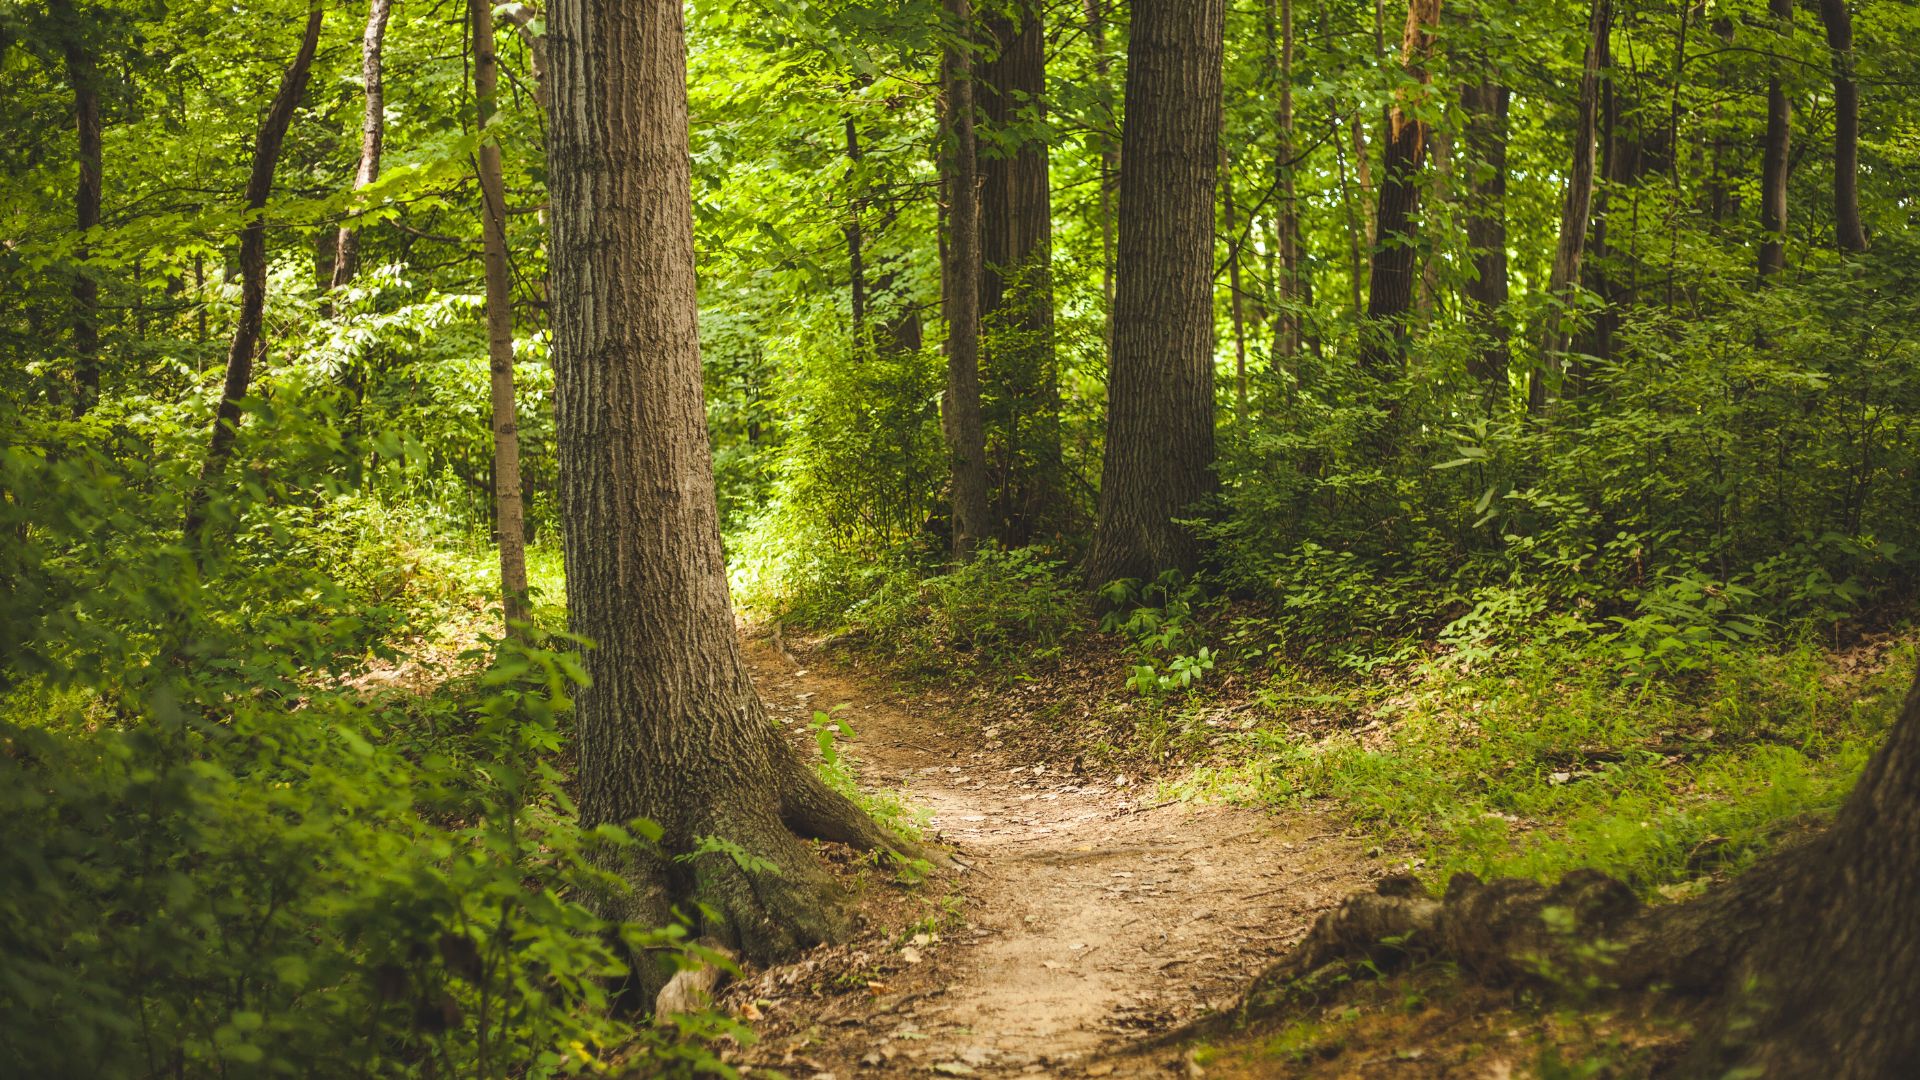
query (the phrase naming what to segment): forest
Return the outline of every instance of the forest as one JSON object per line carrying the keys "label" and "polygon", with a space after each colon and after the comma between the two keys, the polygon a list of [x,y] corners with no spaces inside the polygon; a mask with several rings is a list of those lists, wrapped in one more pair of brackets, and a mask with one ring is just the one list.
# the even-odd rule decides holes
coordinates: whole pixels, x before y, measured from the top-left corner
{"label": "forest", "polygon": [[849,1077],[1902,1078],[1920,1067],[1920,55],[1920,3],[1873,0],[0,0],[0,1073],[25,1077]]}

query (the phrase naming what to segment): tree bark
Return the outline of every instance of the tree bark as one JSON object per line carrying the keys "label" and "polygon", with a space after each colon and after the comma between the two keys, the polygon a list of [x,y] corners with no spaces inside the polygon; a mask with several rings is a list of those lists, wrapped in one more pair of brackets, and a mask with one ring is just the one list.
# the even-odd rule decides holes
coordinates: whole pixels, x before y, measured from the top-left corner
{"label": "tree bark", "polygon": [[944,0],[950,40],[944,51],[945,115],[947,123],[942,157],[949,232],[943,278],[947,337],[947,382],[942,414],[944,435],[949,456],[952,551],[956,560],[967,561],[980,541],[990,535],[988,484],[979,379],[980,295],[981,266],[977,152],[973,92],[973,17],[969,0]]}
{"label": "tree bark", "polygon": [[1833,187],[1836,245],[1842,253],[1860,253],[1867,249],[1867,240],[1860,216],[1858,190],[1859,90],[1854,74],[1854,50],[1851,17],[1846,0],[1819,0],[1828,45],[1832,53],[1835,114],[1834,176]]}
{"label": "tree bark", "polygon": [[1214,211],[1221,106],[1224,12],[1223,0],[1135,0],[1125,98],[1114,336],[1108,379],[1108,420],[1096,530],[1087,563],[1088,580],[1096,586],[1121,578],[1150,578],[1169,568],[1191,569],[1197,553],[1193,538],[1173,520],[1213,488],[1213,279]]}
{"label": "tree bark", "polygon": [[[1592,207],[1601,74],[1610,65],[1611,0],[1592,0],[1589,22],[1589,38],[1585,49],[1569,178],[1562,209],[1558,243],[1548,286],[1549,307],[1544,317],[1536,361],[1530,373],[1528,389],[1528,412],[1537,415],[1545,410],[1548,399],[1547,375],[1551,369],[1564,368],[1562,359],[1567,348],[1571,323],[1568,313],[1581,272]],[[1565,387],[1565,396],[1572,397],[1577,387]]]}
{"label": "tree bark", "polygon": [[981,360],[986,451],[994,473],[990,483],[994,536],[1008,547],[1024,545],[1055,512],[1060,468],[1059,399],[1053,335],[1049,145],[1043,131],[1046,112],[1045,40],[1040,5],[1034,0],[1020,0],[984,23],[996,46],[992,58],[980,66],[978,106],[995,151],[979,155],[982,266],[980,312],[983,334]]}
{"label": "tree bark", "polygon": [[93,407],[99,396],[98,280],[86,265],[89,250],[83,236],[99,224],[103,175],[103,137],[96,59],[69,0],[50,0],[48,12],[60,25],[64,64],[74,98],[77,174],[74,200],[77,227],[84,240],[76,249],[77,267],[70,290],[75,304],[72,333],[75,353],[76,394],[71,405],[73,417],[83,416]]}
{"label": "tree bark", "polygon": [[[557,0],[550,8],[549,158],[556,430],[570,619],[573,631],[595,643],[582,657],[591,681],[576,695],[580,814],[588,827],[652,819],[664,832],[660,845],[608,846],[596,856],[634,888],[595,899],[608,918],[660,927],[679,910],[699,920],[699,934],[760,962],[835,936],[843,926],[830,881],[798,838],[817,837],[872,847],[893,846],[893,840],[807,768],[772,728],[741,659],[727,588],[703,395],[697,319],[682,8],[676,0]],[[639,993],[652,995],[669,973],[644,962],[634,970]]]}
{"label": "tree bark", "polygon": [[[1427,127],[1396,102],[1390,114],[1374,232],[1376,238],[1370,270],[1367,315],[1360,356],[1361,367],[1377,379],[1396,378],[1404,364],[1405,321],[1413,300],[1419,178],[1427,152]],[[1441,0],[1410,0],[1402,50],[1402,66],[1423,85],[1430,81],[1426,66],[1440,12]]]}
{"label": "tree bark", "polygon": [[1118,171],[1117,150],[1107,130],[1114,122],[1109,81],[1110,61],[1107,52],[1106,26],[1102,0],[1086,0],[1087,19],[1097,85],[1094,92],[1101,107],[1101,126],[1092,135],[1099,158],[1098,209],[1102,242],[1102,294],[1104,302],[1104,342],[1111,349],[1114,294],[1114,216],[1112,212],[1115,178]]}
{"label": "tree bark", "polygon": [[508,636],[522,639],[529,618],[525,550],[525,524],[514,383],[512,289],[506,231],[505,191],[501,148],[496,138],[489,137],[486,130],[496,112],[497,62],[491,0],[467,0],[474,45],[474,82],[477,126],[482,135],[477,151],[477,171],[482,200],[483,252],[493,448],[493,493],[504,622]]}
{"label": "tree bark", "polygon": [[1276,87],[1274,119],[1276,138],[1275,167],[1278,173],[1276,235],[1279,267],[1273,357],[1276,366],[1291,363],[1302,347],[1301,305],[1300,228],[1295,179],[1295,132],[1292,88],[1294,40],[1292,0],[1266,0],[1269,75]]}
{"label": "tree bark", "polygon": [[849,294],[852,329],[853,351],[856,358],[864,357],[869,345],[866,332],[867,293],[863,246],[862,216],[865,209],[865,198],[859,191],[865,182],[861,174],[861,151],[857,126],[853,115],[848,115],[844,121],[846,154],[848,159],[848,222],[844,231],[847,246],[849,267]]}
{"label": "tree bark", "polygon": [[226,364],[224,383],[211,430],[208,450],[195,489],[189,498],[183,530],[187,545],[198,553],[211,486],[223,470],[237,432],[241,403],[249,389],[254,358],[260,346],[267,274],[265,209],[282,144],[308,81],[325,11],[318,0],[312,0],[298,51],[285,72],[256,138],[245,195],[245,216],[238,246],[242,289],[241,302]]}
{"label": "tree bark", "polygon": [[[385,31],[391,13],[393,0],[370,0],[368,17],[362,40],[362,64],[364,87],[364,108],[360,157],[354,183],[355,190],[369,186],[378,178],[384,138],[383,48]],[[337,232],[330,287],[336,291],[351,282],[357,270],[358,254],[358,229],[344,223]]]}
{"label": "tree bark", "polygon": [[1506,204],[1509,88],[1489,77],[1461,88],[1462,103],[1468,115],[1465,139],[1473,178],[1469,191],[1465,228],[1475,270],[1465,289],[1470,305],[1470,315],[1484,336],[1487,345],[1469,358],[1469,373],[1483,384],[1489,407],[1506,395],[1510,359],[1508,330],[1503,315],[1509,296]]}
{"label": "tree bark", "polygon": [[[1767,105],[1767,122],[1763,154],[1760,213],[1762,236],[1758,254],[1758,272],[1762,281],[1779,273],[1785,269],[1785,243],[1788,215],[1788,183],[1790,163],[1791,105],[1786,95],[1781,67],[1785,61],[1774,55],[1770,60]],[[1769,0],[1769,12],[1778,33],[1783,39],[1792,32],[1793,0]]]}

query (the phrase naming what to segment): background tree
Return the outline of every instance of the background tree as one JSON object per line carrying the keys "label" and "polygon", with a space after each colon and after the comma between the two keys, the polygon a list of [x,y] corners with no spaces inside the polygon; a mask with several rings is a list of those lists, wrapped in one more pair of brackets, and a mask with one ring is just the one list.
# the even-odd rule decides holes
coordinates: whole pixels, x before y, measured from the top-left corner
{"label": "background tree", "polygon": [[[392,10],[393,0],[369,0],[368,18],[362,40],[362,79],[364,90],[364,117],[362,122],[360,156],[354,179],[355,189],[367,187],[378,178],[386,124],[385,111],[383,52],[386,29]],[[358,230],[350,224],[342,224],[336,236],[331,287],[337,290],[351,281],[357,269],[358,247]],[[476,72],[476,85],[480,77]]]}
{"label": "background tree", "polygon": [[[1400,368],[1407,329],[1403,323],[1413,303],[1417,252],[1416,219],[1422,171],[1428,151],[1428,125],[1417,115],[1422,104],[1397,96],[1388,116],[1378,208],[1375,218],[1375,245],[1370,266],[1367,312],[1368,336],[1360,356],[1361,366],[1376,378],[1391,379]],[[1441,10],[1440,0],[1410,0],[1400,58],[1408,77],[1423,87],[1431,82],[1426,63]],[[1356,160],[1365,161],[1364,150],[1356,142]]]}
{"label": "background tree", "polygon": [[951,34],[942,63],[946,128],[941,146],[947,227],[944,237],[943,306],[947,323],[947,380],[942,412],[949,464],[952,550],[955,559],[966,561],[981,540],[991,535],[988,479],[979,372],[981,274],[979,177],[975,118],[973,59],[973,17],[968,0],[948,0],[946,33]]}

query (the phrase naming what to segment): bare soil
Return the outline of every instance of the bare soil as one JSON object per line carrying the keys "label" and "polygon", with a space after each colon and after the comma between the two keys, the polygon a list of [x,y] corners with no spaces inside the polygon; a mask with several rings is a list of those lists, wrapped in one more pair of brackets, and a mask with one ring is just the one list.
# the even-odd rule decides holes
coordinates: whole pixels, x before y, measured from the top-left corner
{"label": "bare soil", "polygon": [[1076,773],[1069,762],[1038,760],[987,735],[997,727],[994,703],[954,705],[963,695],[909,696],[760,641],[750,642],[747,655],[768,708],[810,749],[812,712],[841,704],[858,737],[843,746],[867,791],[892,789],[929,814],[928,829],[963,865],[908,890],[895,886],[882,867],[850,867],[867,927],[857,939],[759,974],[729,990],[725,1001],[753,1021],[762,1039],[735,1055],[738,1065],[778,1068],[792,1076],[1146,1075],[1184,1066],[1178,1053],[1128,1054],[1148,1038],[1233,1004],[1250,979],[1305,934],[1316,916],[1382,872],[1334,817],[1309,812],[1278,814],[1157,800],[1152,784],[1132,776]]}

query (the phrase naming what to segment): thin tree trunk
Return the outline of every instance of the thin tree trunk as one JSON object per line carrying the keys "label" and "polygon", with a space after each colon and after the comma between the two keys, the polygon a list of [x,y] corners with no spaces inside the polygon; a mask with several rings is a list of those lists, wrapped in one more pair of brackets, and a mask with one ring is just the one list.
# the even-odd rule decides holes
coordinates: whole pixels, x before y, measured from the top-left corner
{"label": "thin tree trunk", "polygon": [[1464,289],[1470,302],[1470,316],[1483,334],[1487,345],[1469,358],[1469,373],[1484,384],[1490,407],[1505,395],[1509,377],[1510,349],[1504,310],[1509,298],[1506,203],[1509,88],[1488,77],[1462,88],[1461,95],[1467,114],[1466,142],[1473,180],[1470,186],[1465,228],[1476,271]]}
{"label": "thin tree trunk", "polygon": [[[77,142],[77,176],[75,195],[76,227],[83,236],[99,225],[103,174],[103,134],[95,56],[84,40],[86,35],[69,0],[49,0],[49,14],[60,22],[65,67],[74,98],[74,119]],[[83,416],[93,407],[99,396],[98,280],[86,265],[90,248],[83,241],[76,250],[76,260],[81,264],[74,275],[71,291],[74,302],[73,329],[76,393],[71,405],[73,417]]]}
{"label": "thin tree trunk", "polygon": [[[360,157],[354,184],[356,190],[367,187],[378,178],[384,138],[384,97],[382,57],[385,31],[391,13],[393,0],[370,0],[368,17],[362,40],[362,63],[364,87],[364,108]],[[351,282],[357,271],[358,255],[358,230],[350,225],[342,225],[337,232],[330,287],[336,290]]]}
{"label": "thin tree trunk", "polygon": [[1364,301],[1362,281],[1365,270],[1360,226],[1349,179],[1346,155],[1341,138],[1342,117],[1336,112],[1331,115],[1332,141],[1334,145],[1341,202],[1345,218],[1348,243],[1348,280],[1352,315],[1357,326],[1364,321]]}
{"label": "thin tree trunk", "polygon": [[[1775,55],[1770,60],[1767,105],[1767,123],[1763,155],[1760,214],[1762,235],[1758,256],[1758,272],[1763,281],[1785,269],[1785,243],[1788,217],[1788,183],[1790,163],[1791,106],[1786,94],[1782,72],[1783,60]],[[1769,0],[1769,13],[1783,41],[1791,32],[1793,0]]]}
{"label": "thin tree trunk", "polygon": [[1835,113],[1834,178],[1833,186],[1836,244],[1843,253],[1858,253],[1867,250],[1867,241],[1860,215],[1858,191],[1859,91],[1854,74],[1854,50],[1851,17],[1846,0],[1819,0],[1828,44],[1832,52]]}
{"label": "thin tree trunk", "polygon": [[269,197],[280,150],[309,77],[325,11],[318,0],[312,0],[298,52],[288,66],[257,135],[244,197],[246,215],[240,235],[239,254],[242,294],[234,335],[227,359],[224,383],[212,426],[208,450],[195,489],[189,498],[183,530],[187,545],[198,553],[211,487],[222,472],[237,433],[241,403],[249,389],[254,358],[260,346],[267,274],[265,206]]}
{"label": "thin tree trunk", "polygon": [[[1361,367],[1379,380],[1395,378],[1404,364],[1405,321],[1413,300],[1419,177],[1425,161],[1428,134],[1425,125],[1397,104],[1391,109],[1375,227],[1376,238],[1370,272],[1366,325],[1362,329]],[[1430,80],[1425,68],[1440,13],[1440,0],[1410,0],[1402,51],[1402,65],[1422,84]]]}
{"label": "thin tree trunk", "polygon": [[1279,271],[1277,284],[1278,310],[1274,326],[1274,359],[1276,366],[1292,363],[1302,345],[1301,316],[1300,228],[1295,179],[1295,140],[1292,90],[1294,38],[1292,0],[1267,1],[1266,8],[1270,77],[1276,85],[1275,127],[1279,201],[1276,224]]}
{"label": "thin tree trunk", "polygon": [[1106,30],[1102,0],[1085,0],[1097,84],[1095,92],[1101,105],[1101,128],[1093,134],[1099,159],[1098,209],[1102,242],[1102,284],[1105,316],[1103,339],[1110,350],[1112,342],[1114,287],[1114,216],[1112,206],[1115,180],[1118,170],[1117,153],[1114,143],[1107,130],[1114,122],[1109,81],[1110,61],[1107,52]]}
{"label": "thin tree trunk", "polygon": [[1087,564],[1088,580],[1097,586],[1119,578],[1151,579],[1169,568],[1191,568],[1197,554],[1193,538],[1174,520],[1214,487],[1213,340],[1214,205],[1221,107],[1224,12],[1223,0],[1135,0],[1129,46],[1121,184],[1114,336],[1108,379],[1108,419],[1097,525]]}
{"label": "thin tree trunk", "polygon": [[[803,765],[774,730],[742,662],[727,589],[703,396],[697,320],[684,41],[679,0],[555,0],[550,9],[549,156],[556,430],[571,629],[595,643],[580,658],[591,680],[576,692],[581,822],[590,829],[648,818],[663,831],[660,843],[602,847],[594,853],[602,866],[633,885],[592,898],[605,917],[646,926],[669,925],[676,910],[701,921],[697,933],[762,962],[836,935],[843,927],[832,883],[797,836],[838,840],[869,848],[893,846],[892,839]],[[669,974],[640,956],[632,989],[649,997]]]}
{"label": "thin tree trunk", "polygon": [[[1611,0],[1593,0],[1590,10],[1589,35],[1584,58],[1569,179],[1562,209],[1558,243],[1548,288],[1549,306],[1540,338],[1537,358],[1528,383],[1528,412],[1538,415],[1546,409],[1548,393],[1547,378],[1549,368],[1559,367],[1568,342],[1571,323],[1568,314],[1580,276],[1592,206],[1601,73],[1608,67],[1611,24]],[[1572,397],[1577,388],[1566,387],[1565,396]]]}
{"label": "thin tree trunk", "polygon": [[945,0],[951,39],[944,54],[947,131],[942,154],[949,224],[944,297],[947,324],[947,379],[942,421],[950,466],[952,552],[957,560],[966,561],[989,531],[988,489],[979,378],[980,227],[972,61],[972,14],[969,0]]}
{"label": "thin tree trunk", "polygon": [[977,81],[980,111],[998,151],[980,156],[982,252],[980,316],[983,329],[981,368],[986,404],[984,422],[989,462],[996,463],[992,479],[994,536],[1007,546],[1027,544],[1046,519],[1057,516],[1060,450],[1051,268],[1051,218],[1049,148],[1044,132],[1046,91],[1045,44],[1040,4],[1021,0],[985,23],[997,46],[991,60],[982,66]]}
{"label": "thin tree trunk", "polygon": [[866,319],[867,294],[863,248],[862,217],[866,201],[860,192],[865,180],[860,176],[861,152],[857,126],[853,115],[848,115],[844,120],[846,153],[849,164],[848,173],[849,219],[844,231],[848,250],[850,306],[852,325],[853,352],[856,358],[865,356],[867,350]]}
{"label": "thin tree trunk", "polygon": [[499,557],[503,613],[509,637],[522,638],[529,615],[525,553],[525,526],[513,366],[514,333],[503,168],[500,144],[486,130],[496,112],[497,64],[491,0],[468,0],[475,58],[474,75],[476,122],[481,138],[477,152],[477,172],[481,191],[493,461],[495,528]]}
{"label": "thin tree trunk", "polygon": [[1236,416],[1242,423],[1249,417],[1245,334],[1242,301],[1242,277],[1240,265],[1241,244],[1238,230],[1230,153],[1223,144],[1220,183],[1224,215],[1224,223],[1229,244],[1228,266],[1230,294],[1230,311],[1235,351]]}

